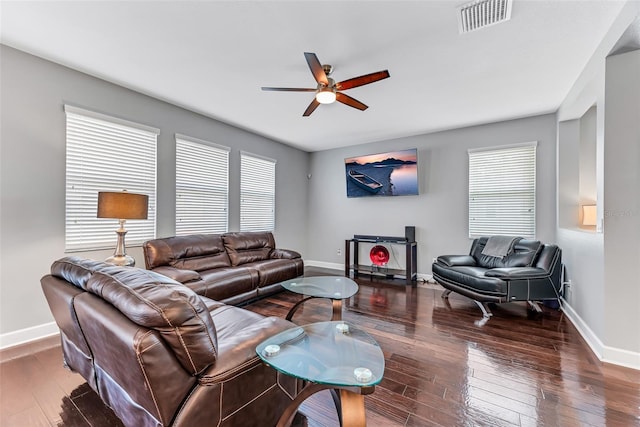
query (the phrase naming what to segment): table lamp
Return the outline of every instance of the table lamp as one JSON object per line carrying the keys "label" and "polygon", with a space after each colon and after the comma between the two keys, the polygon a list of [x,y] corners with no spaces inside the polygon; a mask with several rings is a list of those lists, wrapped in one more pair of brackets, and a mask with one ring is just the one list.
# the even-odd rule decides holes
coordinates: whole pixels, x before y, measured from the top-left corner
{"label": "table lamp", "polygon": [[583,205],[582,208],[583,212],[582,221],[582,226],[595,226],[597,221],[597,209],[596,205]]}
{"label": "table lamp", "polygon": [[121,192],[98,192],[98,198],[97,217],[119,219],[120,228],[116,230],[117,236],[117,244],[113,255],[105,260],[108,263],[123,266],[135,266],[135,259],[126,254],[125,243],[125,236],[127,232],[124,227],[124,225],[127,219],[147,219],[148,211],[148,196],[139,194],[130,193],[123,191]]}

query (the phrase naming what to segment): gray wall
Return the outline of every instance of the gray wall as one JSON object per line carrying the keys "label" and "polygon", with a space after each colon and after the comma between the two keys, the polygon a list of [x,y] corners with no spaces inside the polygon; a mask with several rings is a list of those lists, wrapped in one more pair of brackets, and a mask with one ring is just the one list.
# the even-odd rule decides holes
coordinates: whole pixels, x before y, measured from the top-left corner
{"label": "gray wall", "polygon": [[[583,146],[585,127],[591,134],[592,126],[585,126],[581,119],[562,121],[558,125],[558,221],[559,225],[557,239],[563,251],[563,262],[566,267],[567,280],[571,279],[571,286],[566,287],[564,298],[581,316],[583,321],[590,326],[596,335],[603,336],[604,314],[601,304],[605,294],[603,260],[603,235],[579,227],[581,199],[581,160],[584,156],[580,154]],[[587,110],[596,113],[595,108]],[[587,120],[593,124],[593,120]]]}
{"label": "gray wall", "polygon": [[[311,227],[308,240],[308,258],[330,264],[343,263],[343,258],[337,251],[344,246],[344,241],[356,234],[368,234],[404,236],[404,225],[415,225],[418,244],[418,273],[431,274],[431,262],[433,257],[444,254],[467,253],[471,242],[468,237],[468,148],[490,147],[538,140],[537,157],[537,210],[536,214],[537,238],[546,242],[555,242],[556,216],[555,174],[556,156],[556,122],[554,114],[497,123],[319,152],[311,153],[311,197],[309,201],[309,215]],[[346,198],[346,190],[344,159],[349,157],[418,147],[419,189],[421,193],[417,196]]]}
{"label": "gray wall", "polygon": [[597,167],[596,163],[597,141],[597,113],[595,105],[589,109],[580,119],[580,137],[579,160],[579,184],[580,204],[595,204],[597,197],[597,188],[596,175]]}
{"label": "gray wall", "polygon": [[[640,369],[640,297],[637,274],[640,255],[638,174],[640,159],[640,134],[638,130],[640,105],[640,84],[636,52],[627,57],[616,55],[606,59],[612,50],[629,51],[621,43],[627,33],[638,34],[640,10],[640,2],[630,2],[625,5],[560,106],[558,113],[558,204],[559,227],[557,231],[558,242],[563,249],[563,259],[571,285],[566,295],[565,311],[594,351],[603,360],[634,367]],[[580,131],[581,119],[595,105],[596,146],[596,194],[599,222],[597,232],[578,227],[580,195]]]}
{"label": "gray wall", "polygon": [[605,329],[606,344],[611,347],[626,349],[637,353],[640,366],[640,281],[638,277],[638,268],[640,261],[640,49],[630,52],[608,57],[606,61],[604,169],[605,173],[604,188],[604,226],[605,280],[607,290],[604,301],[604,309],[607,315]]}
{"label": "gray wall", "polygon": [[[276,159],[276,240],[279,246],[298,250],[305,254],[307,218],[304,208],[307,202],[309,154],[107,82],[35,57],[5,46],[0,46],[1,64],[1,92],[0,214],[0,335],[53,321],[38,282],[48,271],[52,261],[64,256],[65,174],[65,116],[62,105],[69,103],[161,129],[158,141],[158,237],[173,235],[175,219],[175,133],[180,133],[231,147],[230,164],[230,230],[239,229],[239,151],[243,150]],[[77,254],[96,259],[103,259],[111,254],[107,251]],[[144,265],[140,248],[128,248],[140,265]]]}
{"label": "gray wall", "polygon": [[580,210],[580,156],[575,154],[580,151],[580,119],[561,121],[558,125],[558,140],[562,142],[558,146],[558,163],[562,166],[558,168],[558,224],[560,228],[576,228],[578,224]]}

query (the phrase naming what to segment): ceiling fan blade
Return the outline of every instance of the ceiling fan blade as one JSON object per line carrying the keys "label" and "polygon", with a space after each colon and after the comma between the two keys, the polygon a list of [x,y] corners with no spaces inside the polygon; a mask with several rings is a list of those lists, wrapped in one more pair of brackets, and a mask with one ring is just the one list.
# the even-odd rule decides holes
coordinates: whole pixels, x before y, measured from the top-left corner
{"label": "ceiling fan blade", "polygon": [[357,87],[368,84],[390,77],[388,70],[376,72],[339,82],[335,85],[337,90],[345,90]]}
{"label": "ceiling fan blade", "polygon": [[283,91],[304,92],[313,92],[317,91],[317,89],[307,88],[291,88],[271,87],[262,87],[261,89],[264,91]]}
{"label": "ceiling fan blade", "polygon": [[320,104],[314,97],[314,98],[307,108],[303,114],[303,117],[306,117],[311,115]]}
{"label": "ceiling fan blade", "polygon": [[345,94],[338,92],[336,94],[336,100],[344,104],[363,111],[367,109],[369,107],[368,106],[353,98]]}
{"label": "ceiling fan blade", "polygon": [[304,55],[310,69],[317,83],[327,86],[329,85],[328,79],[326,74],[324,70],[315,53],[304,52]]}

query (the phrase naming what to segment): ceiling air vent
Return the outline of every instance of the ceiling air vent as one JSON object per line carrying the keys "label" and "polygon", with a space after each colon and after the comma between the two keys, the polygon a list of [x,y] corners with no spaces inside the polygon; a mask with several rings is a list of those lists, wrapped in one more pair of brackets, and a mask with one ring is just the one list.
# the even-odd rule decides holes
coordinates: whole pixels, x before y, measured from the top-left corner
{"label": "ceiling air vent", "polygon": [[473,31],[502,22],[509,20],[511,16],[512,0],[475,0],[475,1],[462,5],[457,8],[458,16],[459,30],[461,34]]}

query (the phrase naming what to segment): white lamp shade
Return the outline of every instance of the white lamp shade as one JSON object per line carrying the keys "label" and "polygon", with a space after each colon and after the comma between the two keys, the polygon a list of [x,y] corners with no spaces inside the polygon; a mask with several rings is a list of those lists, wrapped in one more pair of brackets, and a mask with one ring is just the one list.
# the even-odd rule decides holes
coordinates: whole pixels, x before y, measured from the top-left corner
{"label": "white lamp shade", "polygon": [[587,226],[595,226],[597,221],[597,209],[596,205],[582,205],[582,225]]}

